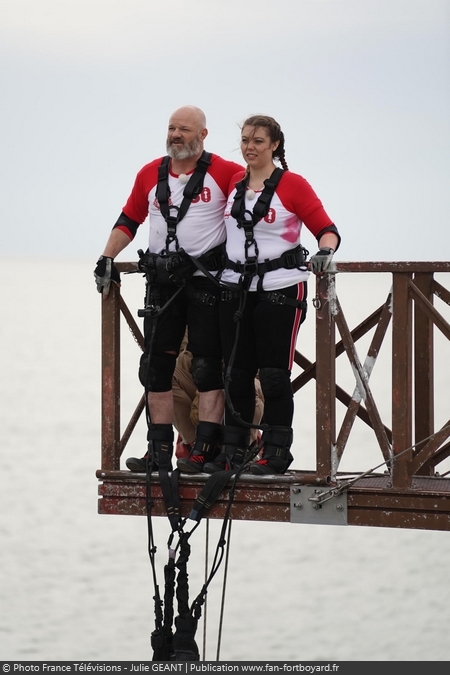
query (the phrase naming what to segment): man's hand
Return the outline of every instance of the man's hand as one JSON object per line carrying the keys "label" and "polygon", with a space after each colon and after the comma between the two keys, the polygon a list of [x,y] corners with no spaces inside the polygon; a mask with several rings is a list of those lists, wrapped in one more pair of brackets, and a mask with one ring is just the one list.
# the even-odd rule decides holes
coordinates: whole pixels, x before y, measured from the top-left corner
{"label": "man's hand", "polygon": [[310,262],[310,268],[313,273],[318,275],[322,275],[330,266],[334,253],[334,249],[327,247],[321,247],[317,253],[311,257]]}
{"label": "man's hand", "polygon": [[121,285],[120,275],[114,263],[113,257],[101,256],[97,262],[97,265],[94,271],[94,275],[98,292],[103,294],[103,300],[108,297],[110,290],[111,282]]}

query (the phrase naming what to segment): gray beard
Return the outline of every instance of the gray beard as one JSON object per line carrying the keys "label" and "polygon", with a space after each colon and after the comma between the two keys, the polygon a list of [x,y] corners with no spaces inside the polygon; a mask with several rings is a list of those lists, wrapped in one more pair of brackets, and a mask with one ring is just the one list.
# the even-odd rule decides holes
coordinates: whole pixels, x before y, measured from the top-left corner
{"label": "gray beard", "polygon": [[171,144],[169,140],[166,143],[166,147],[167,153],[172,159],[183,160],[193,157],[199,154],[201,150],[201,142],[198,137],[190,143],[186,143],[181,147],[176,146]]}

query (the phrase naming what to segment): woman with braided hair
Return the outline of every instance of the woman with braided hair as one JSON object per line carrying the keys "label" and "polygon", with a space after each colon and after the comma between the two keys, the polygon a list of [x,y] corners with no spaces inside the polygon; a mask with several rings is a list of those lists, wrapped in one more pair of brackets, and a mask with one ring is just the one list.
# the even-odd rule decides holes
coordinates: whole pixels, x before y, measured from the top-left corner
{"label": "woman with braided hair", "polygon": [[290,451],[293,438],[292,424],[294,408],[291,374],[298,331],[305,318],[308,274],[307,252],[300,244],[303,223],[318,240],[319,251],[309,260],[309,267],[314,274],[322,274],[328,269],[340,241],[339,233],[313,189],[303,177],[288,170],[285,155],[285,140],[279,124],[270,116],[254,115],[242,124],[240,148],[248,168],[232,178],[225,214],[227,263],[222,276],[223,288],[220,306],[221,339],[224,358],[227,397],[224,434],[221,453],[215,461],[206,463],[203,470],[209,473],[242,465],[255,403],[254,378],[258,371],[265,402],[261,459],[250,464],[252,474],[284,474],[294,459]]}

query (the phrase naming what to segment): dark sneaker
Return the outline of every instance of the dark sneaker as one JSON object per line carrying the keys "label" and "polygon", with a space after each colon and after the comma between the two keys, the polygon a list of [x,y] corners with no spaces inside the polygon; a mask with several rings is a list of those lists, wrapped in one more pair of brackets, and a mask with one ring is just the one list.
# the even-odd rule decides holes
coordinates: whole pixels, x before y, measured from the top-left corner
{"label": "dark sneaker", "polygon": [[246,464],[251,461],[257,452],[258,444],[255,440],[249,447],[229,447],[229,452],[221,452],[214,461],[205,463],[203,471],[210,474],[220,471],[235,469],[239,470],[244,462],[244,460]]}
{"label": "dark sneaker", "polygon": [[[142,458],[137,458],[131,457],[126,460],[126,465],[129,470],[136,473],[146,473],[147,469],[147,454]],[[155,461],[152,468],[153,472],[158,470],[158,466]]]}
{"label": "dark sneaker", "polygon": [[228,460],[229,459],[226,454],[220,453],[217,457],[213,462],[209,461],[204,464],[203,469],[204,473],[212,474],[219,471],[223,471],[228,470],[232,468]]}
{"label": "dark sneaker", "polygon": [[203,472],[205,463],[211,458],[206,455],[200,454],[192,454],[188,457],[179,458],[177,461],[177,466],[181,472],[185,473],[194,474]]}
{"label": "dark sneaker", "polygon": [[267,456],[251,464],[250,471],[253,475],[281,475],[285,473],[293,460],[292,454],[288,451],[286,459],[273,455]]}
{"label": "dark sneaker", "polygon": [[177,462],[177,466],[179,470],[185,473],[192,474],[202,473],[204,464],[208,462],[212,462],[219,453],[222,429],[221,425],[210,422],[200,421],[197,427],[196,438],[189,457],[180,457]]}

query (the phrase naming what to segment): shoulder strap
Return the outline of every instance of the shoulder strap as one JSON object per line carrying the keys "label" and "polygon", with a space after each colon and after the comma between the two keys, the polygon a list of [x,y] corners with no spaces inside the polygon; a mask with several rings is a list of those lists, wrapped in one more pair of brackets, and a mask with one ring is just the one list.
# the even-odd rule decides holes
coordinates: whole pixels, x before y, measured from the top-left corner
{"label": "shoulder strap", "polygon": [[168,204],[170,196],[170,189],[168,183],[168,177],[170,160],[170,156],[164,156],[158,168],[158,180],[156,192],[156,198],[159,204],[161,212],[165,218],[167,212]]}
{"label": "shoulder strap", "polygon": [[[276,167],[269,178],[264,181],[264,187],[258,199],[253,208],[251,216],[252,225],[254,226],[263,218],[267,215],[273,195],[279,183],[284,172],[284,169]],[[248,181],[248,177],[236,184],[236,192],[231,212],[231,214],[238,222],[241,227],[249,222],[249,219],[245,218],[245,197]]]}
{"label": "shoulder strap", "polygon": [[197,162],[196,167],[184,189],[182,202],[179,207],[172,205],[169,206],[170,192],[168,181],[170,159],[169,155],[164,157],[158,169],[158,182],[156,191],[156,195],[160,208],[162,214],[166,222],[168,230],[166,241],[166,252],[170,244],[174,241],[178,250],[178,245],[176,233],[176,229],[178,224],[186,214],[193,199],[200,194],[203,187],[204,177],[211,162],[212,153],[204,151]]}
{"label": "shoulder strap", "polygon": [[264,181],[264,188],[253,209],[253,219],[254,225],[267,215],[273,195],[284,173],[283,169],[277,167],[273,172],[269,178]]}

